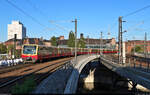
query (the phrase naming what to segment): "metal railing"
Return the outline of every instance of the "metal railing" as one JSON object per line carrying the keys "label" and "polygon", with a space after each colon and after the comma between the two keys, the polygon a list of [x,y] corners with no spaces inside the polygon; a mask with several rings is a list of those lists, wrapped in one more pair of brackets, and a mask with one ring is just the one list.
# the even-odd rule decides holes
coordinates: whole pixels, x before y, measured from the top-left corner
{"label": "metal railing", "polygon": [[[146,72],[150,72],[150,58],[140,58],[132,57],[130,58],[126,58],[126,62],[123,64],[122,65],[124,66],[133,68],[141,70]],[[111,56],[106,55],[102,55],[100,56],[108,60],[113,63],[119,64],[118,58],[116,58],[116,59]]]}

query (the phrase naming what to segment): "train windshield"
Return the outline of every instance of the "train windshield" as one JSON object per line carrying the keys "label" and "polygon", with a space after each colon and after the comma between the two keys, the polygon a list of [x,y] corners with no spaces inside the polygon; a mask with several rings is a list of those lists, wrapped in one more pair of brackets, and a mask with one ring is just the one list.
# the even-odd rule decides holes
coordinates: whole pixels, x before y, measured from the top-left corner
{"label": "train windshield", "polygon": [[23,54],[36,54],[36,46],[24,46],[23,49]]}

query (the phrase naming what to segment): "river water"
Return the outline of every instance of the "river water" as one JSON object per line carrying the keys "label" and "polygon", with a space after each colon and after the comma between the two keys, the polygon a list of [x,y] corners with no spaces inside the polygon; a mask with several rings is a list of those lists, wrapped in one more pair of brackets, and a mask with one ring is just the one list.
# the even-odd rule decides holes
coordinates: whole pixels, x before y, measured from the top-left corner
{"label": "river water", "polygon": [[[80,75],[79,82],[78,80],[78,85],[77,94],[98,94],[96,93],[101,94],[101,93],[104,94],[131,94],[140,93],[142,92],[136,89],[133,90],[130,86],[129,88],[129,83],[126,81],[121,81],[116,84],[114,84],[114,81],[111,81],[119,77],[121,78],[119,79],[127,80],[127,79],[120,76],[114,72],[113,72],[107,68],[97,60],[93,60],[95,61],[91,62],[85,66]],[[90,72],[91,70],[91,74],[90,78],[90,82],[85,81],[85,80],[89,79]],[[91,78],[91,77],[93,77],[95,78]],[[92,81],[94,82],[91,82]]]}

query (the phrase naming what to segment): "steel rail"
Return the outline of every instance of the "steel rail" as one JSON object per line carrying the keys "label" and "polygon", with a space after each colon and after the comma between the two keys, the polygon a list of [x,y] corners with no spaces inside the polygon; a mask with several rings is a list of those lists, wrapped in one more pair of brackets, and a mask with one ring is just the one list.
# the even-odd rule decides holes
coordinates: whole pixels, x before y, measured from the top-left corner
{"label": "steel rail", "polygon": [[[17,81],[18,80],[23,79],[23,78],[31,75],[44,69],[49,67],[53,65],[59,64],[63,62],[66,63],[64,64],[62,64],[64,65],[69,62],[70,60],[70,58],[68,62],[68,60],[64,62],[65,61],[62,61],[58,63],[59,62],[55,63],[54,63],[39,69],[28,74],[21,76],[18,77],[12,80],[6,82],[1,85],[0,84],[0,88],[4,87]],[[61,66],[62,66],[62,65],[61,65]]]}

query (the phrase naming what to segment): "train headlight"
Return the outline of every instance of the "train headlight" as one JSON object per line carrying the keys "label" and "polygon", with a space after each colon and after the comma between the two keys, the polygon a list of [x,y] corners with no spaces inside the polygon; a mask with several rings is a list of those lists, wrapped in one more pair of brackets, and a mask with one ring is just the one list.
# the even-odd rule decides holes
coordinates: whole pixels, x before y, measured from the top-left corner
{"label": "train headlight", "polygon": [[36,59],[34,58],[31,60],[34,62],[36,62]]}

